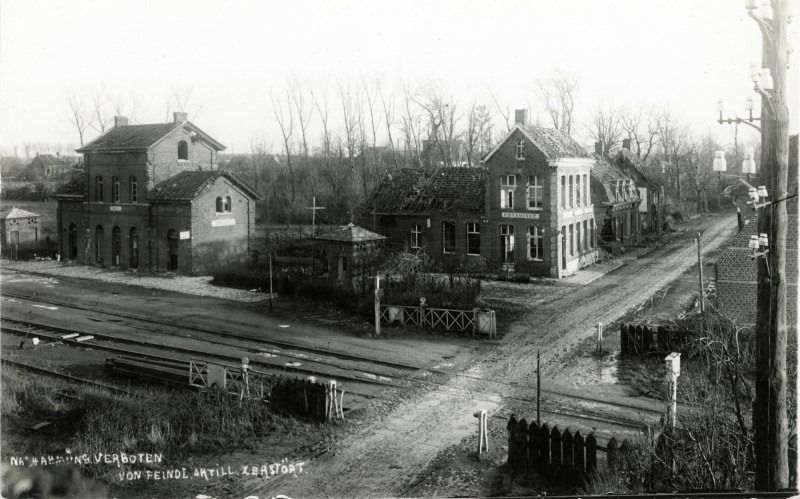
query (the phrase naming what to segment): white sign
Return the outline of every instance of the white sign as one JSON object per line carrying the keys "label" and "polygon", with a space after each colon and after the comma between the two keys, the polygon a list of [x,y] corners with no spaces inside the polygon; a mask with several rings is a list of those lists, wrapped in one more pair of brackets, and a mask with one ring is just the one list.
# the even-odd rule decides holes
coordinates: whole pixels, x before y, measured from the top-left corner
{"label": "white sign", "polygon": [[639,195],[642,200],[639,206],[639,212],[646,213],[648,212],[648,205],[649,207],[647,196],[647,188],[643,187],[638,187]]}
{"label": "white sign", "polygon": [[120,212],[122,211],[122,207],[120,206],[110,206],[110,211],[115,212]]}
{"label": "white sign", "polygon": [[220,219],[212,220],[211,225],[213,227],[234,226],[235,224],[235,219],[229,218],[227,219]]}
{"label": "white sign", "polygon": [[501,214],[502,218],[511,218],[534,219],[539,219],[539,213],[530,213],[508,212],[502,212]]}
{"label": "white sign", "polygon": [[190,231],[181,231],[179,234],[179,239],[184,240],[190,239]]}

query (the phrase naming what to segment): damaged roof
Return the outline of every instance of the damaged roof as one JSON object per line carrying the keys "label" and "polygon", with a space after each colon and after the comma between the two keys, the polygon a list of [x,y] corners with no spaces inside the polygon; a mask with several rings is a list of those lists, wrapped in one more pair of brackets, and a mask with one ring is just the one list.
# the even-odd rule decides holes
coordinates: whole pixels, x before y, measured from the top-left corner
{"label": "damaged roof", "polygon": [[662,180],[652,173],[638,156],[630,151],[630,149],[622,149],[617,153],[616,162],[619,164],[624,164],[624,162],[630,163],[638,173],[642,175],[648,182],[656,186],[662,186],[663,184]]}
{"label": "damaged roof", "polygon": [[191,201],[215,183],[218,178],[224,177],[252,198],[257,200],[263,197],[234,173],[223,170],[215,170],[213,171],[183,171],[153,187],[148,194],[147,200],[152,202]]}
{"label": "damaged roof", "polygon": [[481,161],[487,162],[513,134],[517,129],[534,144],[549,161],[564,158],[592,158],[583,147],[568,134],[560,130],[526,125],[517,124],[505,137],[498,142],[494,149],[487,154]]}
{"label": "damaged roof", "polygon": [[75,178],[58,188],[51,196],[55,198],[79,198],[84,199],[86,191],[86,186],[83,175],[82,175]]}
{"label": "damaged roof", "polygon": [[471,212],[481,213],[484,209],[485,185],[487,172],[486,168],[464,168],[442,167],[437,169],[407,168],[386,177],[375,189],[365,205],[368,212],[392,214],[427,212],[437,210],[466,213]]}
{"label": "damaged roof", "polygon": [[617,181],[626,180],[632,181],[632,178],[626,174],[617,166],[613,164],[601,155],[594,154],[595,164],[591,169],[591,177],[602,184],[605,192],[604,202],[613,203],[634,201],[639,199],[638,189],[635,192],[635,196],[626,196],[627,192],[621,191],[620,192],[624,199],[620,200],[616,199],[616,187]]}
{"label": "damaged roof", "polygon": [[351,242],[349,243],[374,241],[387,239],[386,237],[350,223],[348,225],[317,235],[314,239],[341,242]]}

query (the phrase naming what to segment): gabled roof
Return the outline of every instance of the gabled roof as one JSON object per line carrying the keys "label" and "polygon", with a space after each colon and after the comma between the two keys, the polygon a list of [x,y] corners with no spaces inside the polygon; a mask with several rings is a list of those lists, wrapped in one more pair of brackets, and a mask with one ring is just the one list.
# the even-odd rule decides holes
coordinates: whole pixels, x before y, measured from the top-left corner
{"label": "gabled roof", "polygon": [[212,171],[183,171],[156,185],[149,192],[147,198],[148,202],[191,201],[207,189],[212,187],[215,182],[221,177],[225,178],[253,199],[259,200],[263,197],[243,180],[233,173],[222,170],[214,170]]}
{"label": "gabled roof", "polygon": [[204,141],[208,143],[216,150],[222,150],[226,147],[214,139],[190,122],[185,122],[119,126],[112,129],[76,151],[81,153],[88,152],[111,150],[135,150],[148,149],[163,139],[177,128],[184,127],[194,132]]}
{"label": "gabled roof", "polygon": [[479,213],[484,210],[485,186],[487,172],[486,168],[464,168],[442,167],[437,169],[407,168],[386,177],[374,190],[365,207],[368,212],[397,214],[427,212],[433,210],[442,210],[454,212],[474,212]]}
{"label": "gabled roof", "polygon": [[638,189],[635,193],[635,196],[619,201],[616,198],[616,185],[617,181],[624,180],[632,181],[632,178],[626,174],[618,167],[610,162],[602,155],[594,154],[595,165],[591,169],[590,174],[592,178],[600,182],[604,188],[606,202],[614,203],[635,201],[639,199]]}
{"label": "gabled roof", "polygon": [[343,242],[351,242],[349,243],[374,241],[387,239],[386,237],[350,223],[350,224],[316,236],[315,239],[321,240]]}
{"label": "gabled roof", "polygon": [[0,212],[0,219],[5,219],[28,218],[38,217],[41,215],[21,209],[20,208],[12,207],[11,209],[7,209]]}
{"label": "gabled roof", "polygon": [[495,148],[484,157],[482,161],[488,161],[496,152],[512,135],[515,131],[519,130],[544,154],[547,159],[553,160],[563,158],[589,158],[591,157],[581,145],[566,133],[561,130],[518,124],[502,139],[498,143]]}
{"label": "gabled roof", "polygon": [[73,156],[56,156],[49,154],[38,154],[34,159],[34,160],[38,158],[44,166],[68,166],[73,164],[77,161],[77,157]]}
{"label": "gabled roof", "polygon": [[652,184],[659,187],[663,185],[662,180],[652,173],[638,156],[630,151],[630,149],[622,149],[617,153],[616,162],[619,164],[623,164],[627,162],[632,165],[637,172],[647,181]]}
{"label": "gabled roof", "polygon": [[75,178],[58,188],[51,196],[55,198],[84,198],[86,191],[85,180],[83,175]]}

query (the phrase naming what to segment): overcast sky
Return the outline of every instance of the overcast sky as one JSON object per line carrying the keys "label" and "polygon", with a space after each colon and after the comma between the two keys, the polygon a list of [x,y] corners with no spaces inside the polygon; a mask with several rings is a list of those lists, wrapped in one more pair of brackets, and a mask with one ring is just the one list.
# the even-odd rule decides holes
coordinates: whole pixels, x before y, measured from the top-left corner
{"label": "overcast sky", "polygon": [[[743,107],[744,98],[752,93],[748,67],[760,60],[760,34],[739,0],[377,1],[151,1],[121,2],[77,0],[66,2],[34,0],[4,0],[0,8],[0,148],[26,142],[78,143],[77,134],[69,122],[65,97],[71,92],[88,97],[99,90],[138,102],[137,119],[140,123],[165,122],[169,94],[192,89],[190,106],[199,108],[195,123],[228,146],[228,152],[247,152],[254,134],[266,135],[276,152],[280,146],[269,98],[292,78],[336,92],[336,82],[381,79],[386,88],[416,87],[432,80],[465,104],[474,99],[491,105],[489,90],[513,110],[531,100],[533,82],[558,67],[575,75],[579,81],[576,108],[580,120],[600,102],[623,105],[655,104],[681,116],[699,133],[712,132],[727,141],[733,129],[716,125],[715,101],[722,96],[732,112]],[[797,98],[789,108],[797,134]]]}

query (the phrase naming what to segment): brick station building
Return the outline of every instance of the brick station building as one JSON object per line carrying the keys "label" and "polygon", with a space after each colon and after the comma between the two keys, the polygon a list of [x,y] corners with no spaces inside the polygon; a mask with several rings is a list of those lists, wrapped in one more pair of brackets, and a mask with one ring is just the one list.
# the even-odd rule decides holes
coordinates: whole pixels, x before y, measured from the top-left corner
{"label": "brick station building", "polygon": [[91,264],[157,272],[204,273],[221,264],[245,262],[254,254],[255,203],[261,196],[235,174],[216,169],[217,154],[225,147],[186,119],[186,113],[175,113],[173,123],[129,125],[126,118],[116,117],[114,128],[76,151],[84,155],[84,174],[61,187],[53,196],[58,200],[57,223],[59,251],[63,259]]}

